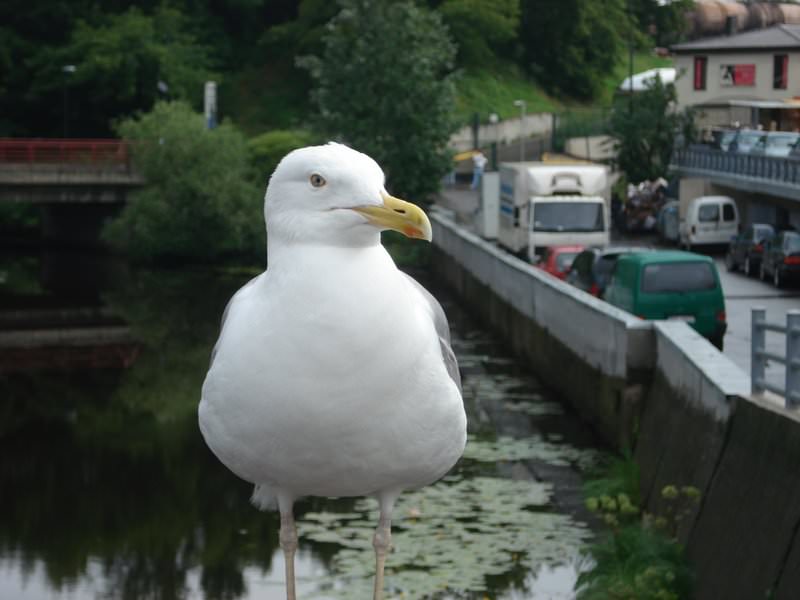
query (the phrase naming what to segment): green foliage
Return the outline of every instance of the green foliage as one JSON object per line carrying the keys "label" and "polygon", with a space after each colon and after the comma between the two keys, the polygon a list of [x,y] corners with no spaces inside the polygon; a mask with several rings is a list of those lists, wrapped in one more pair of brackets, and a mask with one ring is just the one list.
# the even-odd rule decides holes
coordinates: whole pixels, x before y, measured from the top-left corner
{"label": "green foliage", "polygon": [[591,553],[597,565],[592,570],[581,574],[578,580],[578,600],[610,600],[614,599],[657,600],[684,600],[691,597],[691,575],[681,548],[677,543],[653,529],[634,524],[622,528],[612,536],[601,542],[591,546]]}
{"label": "green foliage", "polygon": [[654,179],[666,175],[676,135],[680,133],[691,140],[693,115],[690,111],[677,112],[673,109],[676,98],[675,86],[671,84],[663,85],[658,78],[654,80],[647,90],[634,94],[632,98],[619,96],[615,102],[610,122],[610,132],[616,139],[617,159],[619,167],[625,173],[628,180],[635,183],[648,179]]}
{"label": "green foliage", "polygon": [[506,49],[517,36],[520,12],[518,0],[446,0],[439,8],[443,20],[447,25],[458,47],[458,57],[460,66],[494,64],[501,51]]}
{"label": "green foliage", "polygon": [[525,65],[541,84],[552,92],[559,92],[578,99],[587,100],[596,96],[601,89],[604,77],[612,72],[624,47],[624,42],[631,30],[625,11],[625,0],[608,0],[604,3],[593,0],[564,0],[560,2],[549,0],[521,0],[522,20],[520,41],[523,47]]}
{"label": "green foliage", "polygon": [[662,491],[662,498],[668,503],[664,515],[642,514],[639,493],[639,469],[631,455],[627,455],[611,461],[600,474],[584,483],[587,509],[600,515],[611,530],[610,536],[592,545],[589,550],[596,565],[591,570],[581,574],[578,581],[578,600],[634,599],[639,600],[683,600],[691,597],[691,573],[682,548],[675,538],[679,524],[699,500],[699,490],[690,486],[666,486]]}
{"label": "green foliage", "polygon": [[[211,50],[197,41],[185,17],[176,10],[162,5],[152,15],[133,7],[121,14],[104,16],[93,23],[82,20],[77,21],[69,42],[65,45],[39,54],[33,62],[36,75],[31,87],[31,92],[42,95],[59,93],[64,85],[80,109],[71,111],[71,121],[75,121],[74,127],[97,135],[109,132],[111,116],[132,114],[135,110],[149,110],[159,96],[158,82],[167,83],[169,98],[193,100],[196,107],[201,104],[203,84],[206,80],[219,78],[212,71]],[[76,68],[72,74],[62,73],[62,66],[70,64]]]}
{"label": "green foliage", "polygon": [[454,92],[451,74],[455,50],[438,15],[409,1],[387,3],[364,0],[342,0],[343,9],[331,23],[324,39],[324,51],[321,57],[307,57],[300,63],[310,70],[314,83],[313,99],[318,108],[320,129],[373,157],[386,171],[389,189],[394,193],[421,200],[438,189],[440,179],[451,167],[446,145],[454,126],[452,115]]}
{"label": "green foliage", "polygon": [[260,254],[263,247],[263,225],[261,193],[251,180],[245,139],[232,125],[225,123],[210,132],[206,130],[203,116],[192,111],[188,105],[178,102],[156,104],[152,112],[122,122],[118,129],[121,136],[133,144],[135,164],[148,184],[135,194],[119,218],[107,227],[104,237],[113,244],[126,250],[135,258],[147,260],[159,257],[174,257],[208,259],[231,253]]}
{"label": "green foliage", "polygon": [[247,143],[252,164],[259,176],[268,178],[274,171],[281,159],[292,150],[321,142],[313,133],[302,130],[273,130],[250,139]]}
{"label": "green foliage", "polygon": [[624,494],[634,506],[638,506],[640,502],[639,487],[640,478],[638,465],[629,453],[628,453],[620,457],[615,458],[605,465],[585,482],[583,488],[584,494],[588,500],[597,499],[604,497],[617,497]]}
{"label": "green foliage", "polygon": [[[602,89],[596,98],[596,102],[604,106],[611,106],[615,97],[619,92],[619,87],[624,80],[629,76],[630,68],[629,56],[626,54],[620,57],[612,73],[605,78]],[[674,60],[668,57],[664,58],[658,56],[649,51],[641,51],[635,53],[633,59],[633,73],[635,74],[650,69],[657,68],[674,67]]]}

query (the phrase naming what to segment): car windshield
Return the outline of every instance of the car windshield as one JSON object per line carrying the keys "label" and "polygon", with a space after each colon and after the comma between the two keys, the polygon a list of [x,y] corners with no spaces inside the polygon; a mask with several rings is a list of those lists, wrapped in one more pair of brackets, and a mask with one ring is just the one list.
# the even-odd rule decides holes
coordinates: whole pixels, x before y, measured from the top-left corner
{"label": "car windshield", "polygon": [[785,239],[786,252],[800,252],[800,235],[787,235]]}
{"label": "car windshield", "polygon": [[798,134],[788,133],[786,134],[771,134],[767,137],[766,144],[767,148],[784,149],[788,152],[791,147],[798,139]]}
{"label": "car windshield", "polygon": [[563,202],[548,202],[534,203],[533,229],[537,231],[566,232],[589,231],[604,231],[602,203],[597,202],[565,201]]}
{"label": "car windshield", "polygon": [[647,293],[660,293],[702,291],[714,289],[717,285],[711,264],[703,262],[681,262],[677,263],[670,263],[646,265],[643,272],[641,290]]}
{"label": "car windshield", "polygon": [[756,243],[759,243],[765,240],[771,240],[774,236],[774,231],[771,227],[765,226],[759,227],[754,227],[753,234],[753,238]]}
{"label": "car windshield", "polygon": [[562,272],[571,266],[574,260],[577,255],[577,252],[564,252],[559,254],[555,258],[555,262],[557,270]]}
{"label": "car windshield", "polygon": [[740,133],[736,139],[737,145],[738,143],[740,149],[745,148],[749,148],[756,144],[759,139],[764,135],[759,132],[749,132],[747,133]]}

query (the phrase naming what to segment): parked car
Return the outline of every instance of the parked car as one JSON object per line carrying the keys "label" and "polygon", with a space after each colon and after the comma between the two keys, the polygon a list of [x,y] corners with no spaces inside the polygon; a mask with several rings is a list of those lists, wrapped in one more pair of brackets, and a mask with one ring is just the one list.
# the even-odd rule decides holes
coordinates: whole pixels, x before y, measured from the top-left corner
{"label": "parked car", "polygon": [[800,233],[794,230],[785,230],[777,233],[766,245],[760,269],[760,276],[763,281],[771,278],[776,287],[782,287],[787,280],[800,278]]}
{"label": "parked car", "polygon": [[722,351],[727,325],[723,292],[715,264],[711,257],[681,251],[667,250],[627,254],[619,256],[604,296],[606,301],[643,319],[664,319],[685,321]]}
{"label": "parked car", "polygon": [[725,263],[728,271],[737,271],[740,267],[747,276],[755,276],[759,271],[766,243],[776,235],[774,229],[770,224],[755,223],[750,225],[741,233],[733,237],[725,257]]}
{"label": "parked car", "polygon": [[634,252],[643,252],[651,249],[645,247],[632,246],[628,247],[590,248],[584,250],[576,256],[566,278],[567,282],[595,296],[602,297],[617,259],[624,254]]}
{"label": "parked car", "polygon": [[726,196],[702,196],[689,201],[685,217],[680,221],[679,232],[679,245],[690,251],[695,245],[715,245],[728,244],[733,236],[738,233],[739,225],[738,209],[734,200]]}
{"label": "parked car", "polygon": [[562,280],[565,278],[575,258],[580,252],[584,250],[584,246],[576,245],[566,245],[562,246],[551,246],[546,248],[541,260],[535,266]]}
{"label": "parked car", "polygon": [[800,140],[800,133],[776,131],[774,132],[765,132],[751,149],[749,154],[777,157],[788,157],[796,143]]}
{"label": "parked car", "polygon": [[750,153],[753,148],[764,135],[764,131],[745,129],[737,130],[733,137],[729,142],[727,146],[727,151],[743,154]]}

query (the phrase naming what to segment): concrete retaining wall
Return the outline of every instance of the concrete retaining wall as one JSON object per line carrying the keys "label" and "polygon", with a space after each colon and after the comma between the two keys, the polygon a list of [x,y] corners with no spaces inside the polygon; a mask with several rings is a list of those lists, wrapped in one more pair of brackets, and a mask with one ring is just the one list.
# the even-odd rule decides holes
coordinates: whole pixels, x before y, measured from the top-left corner
{"label": "concrete retaining wall", "polygon": [[629,445],[642,388],[651,373],[653,363],[652,324],[642,321],[542,272],[461,228],[444,216],[432,215],[436,251],[433,262],[434,271],[446,281],[472,309],[481,315],[498,331],[507,338],[516,352],[527,360],[548,386],[569,398],[584,417],[592,421],[600,433],[612,444]]}
{"label": "concrete retaining wall", "polygon": [[[696,599],[703,600],[797,599],[800,592],[800,416],[783,408],[775,398],[749,396],[750,377],[684,323],[641,321],[530,267],[454,224],[444,215],[432,215],[435,248],[433,270],[457,292],[462,300],[501,334],[547,385],[559,393],[610,442],[620,447],[633,447],[641,472],[641,494],[647,511],[660,516],[685,507],[685,516],[675,523],[678,536],[685,545],[696,574]],[[675,503],[662,497],[666,485],[698,488],[700,501]]]}

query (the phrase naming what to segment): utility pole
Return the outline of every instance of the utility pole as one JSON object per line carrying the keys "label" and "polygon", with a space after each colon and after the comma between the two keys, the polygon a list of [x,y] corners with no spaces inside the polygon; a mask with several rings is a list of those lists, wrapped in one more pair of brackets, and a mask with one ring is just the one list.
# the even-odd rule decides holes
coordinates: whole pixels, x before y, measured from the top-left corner
{"label": "utility pole", "polygon": [[524,129],[524,125],[526,109],[526,102],[520,99],[514,101],[514,106],[519,107],[520,109],[520,162],[524,162],[525,158],[525,148]]}

